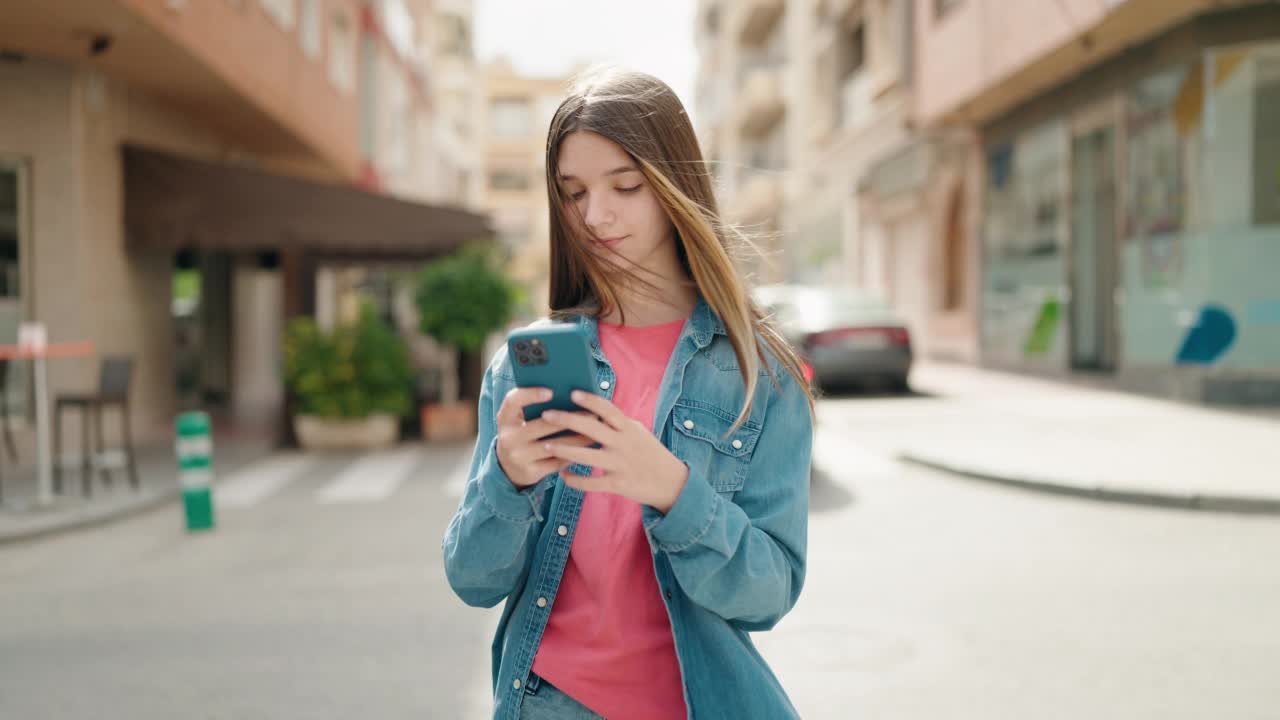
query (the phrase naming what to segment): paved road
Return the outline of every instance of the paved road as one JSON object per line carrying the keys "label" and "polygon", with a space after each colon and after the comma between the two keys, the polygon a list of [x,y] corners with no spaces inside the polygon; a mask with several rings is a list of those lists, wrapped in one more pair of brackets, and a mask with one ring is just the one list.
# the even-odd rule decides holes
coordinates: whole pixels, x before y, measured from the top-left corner
{"label": "paved road", "polygon": [[[937,411],[937,399],[856,397],[823,401],[817,454],[808,585],[797,609],[759,642],[807,718],[1280,718],[1280,522],[1273,518],[1183,513],[1023,493],[899,465],[887,458],[893,439]],[[377,456],[320,459],[286,455],[226,478],[219,489],[219,529],[210,536],[187,537],[176,505],[111,526],[0,549],[0,718],[481,718],[487,710],[487,642],[498,612],[466,608],[449,593],[440,570],[439,538],[456,504],[463,447],[440,451],[407,449]]]}

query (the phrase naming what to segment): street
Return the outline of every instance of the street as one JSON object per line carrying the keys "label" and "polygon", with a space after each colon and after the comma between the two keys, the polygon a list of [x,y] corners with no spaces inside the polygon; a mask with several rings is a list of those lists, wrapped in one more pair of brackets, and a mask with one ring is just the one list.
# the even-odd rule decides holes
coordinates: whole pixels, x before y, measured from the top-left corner
{"label": "street", "polygon": [[[796,609],[773,631],[756,638],[805,718],[1280,718],[1280,561],[1280,522],[1273,517],[1202,513],[1104,503],[1017,491],[898,463],[886,448],[946,401],[928,397],[851,396],[823,400],[820,410],[806,589]],[[365,458],[284,455],[221,480],[217,532],[187,537],[177,504],[100,528],[0,548],[0,718],[482,718],[488,710],[488,644],[498,611],[467,608],[449,592],[441,569],[440,538],[460,494],[458,470],[471,448],[405,448]]]}

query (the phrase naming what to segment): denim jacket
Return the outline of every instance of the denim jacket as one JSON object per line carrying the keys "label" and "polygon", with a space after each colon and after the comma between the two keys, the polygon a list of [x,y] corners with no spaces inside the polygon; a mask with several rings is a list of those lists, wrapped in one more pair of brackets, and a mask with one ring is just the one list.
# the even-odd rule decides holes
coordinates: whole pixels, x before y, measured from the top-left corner
{"label": "denim jacket", "polygon": [[[761,370],[750,415],[737,430],[729,431],[745,399],[745,387],[722,321],[700,298],[674,347],[655,408],[655,435],[690,468],[687,484],[666,516],[645,505],[641,517],[653,553],[654,569],[671,622],[690,718],[700,720],[799,717],[782,687],[755,648],[748,633],[771,629],[796,603],[805,577],[810,463],[813,429],[808,400],[789,374],[770,357],[777,385]],[[453,589],[469,606],[491,607],[506,600],[491,648],[495,720],[517,720],[529,674],[568,558],[584,494],[551,475],[521,491],[508,480],[496,457],[495,412],[514,382],[504,347],[487,369],[479,402],[479,433],[463,497],[443,540],[445,572]],[[595,319],[581,315],[576,319],[587,331],[602,387],[610,398],[615,374],[600,349]]]}

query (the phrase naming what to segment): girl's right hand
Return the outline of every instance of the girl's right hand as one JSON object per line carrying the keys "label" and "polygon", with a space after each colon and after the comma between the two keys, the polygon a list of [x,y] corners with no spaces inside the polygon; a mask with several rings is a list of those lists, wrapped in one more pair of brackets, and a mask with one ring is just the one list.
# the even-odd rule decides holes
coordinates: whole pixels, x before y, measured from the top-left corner
{"label": "girl's right hand", "polygon": [[[508,392],[496,416],[497,432],[496,449],[500,465],[507,476],[517,488],[525,488],[533,485],[546,476],[573,465],[551,455],[545,448],[544,437],[562,431],[564,427],[552,425],[541,418],[524,421],[524,409],[527,405],[550,400],[553,392],[547,388],[517,387]],[[586,447],[594,441],[576,434],[556,439],[558,444]]]}

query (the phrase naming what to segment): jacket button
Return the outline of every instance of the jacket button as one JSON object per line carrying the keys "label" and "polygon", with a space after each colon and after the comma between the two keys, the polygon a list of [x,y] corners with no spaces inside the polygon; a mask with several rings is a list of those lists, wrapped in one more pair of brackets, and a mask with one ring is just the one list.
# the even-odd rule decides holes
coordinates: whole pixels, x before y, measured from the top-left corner
{"label": "jacket button", "polygon": [[517,679],[513,681],[513,685],[514,689],[518,690],[520,689],[522,684],[520,680],[518,679]]}
{"label": "jacket button", "polygon": [[665,591],[665,595],[668,600],[672,600],[673,598],[673,593],[669,590]]}
{"label": "jacket button", "polygon": [[607,381],[601,381],[599,384],[600,389],[607,391],[610,387],[610,382],[606,380]]}
{"label": "jacket button", "polygon": [[536,601],[537,606],[540,608],[545,608],[548,603],[547,599],[544,597],[539,597]]}
{"label": "jacket button", "polygon": [[568,532],[568,528],[564,525],[560,525],[557,529],[558,536],[566,536]]}
{"label": "jacket button", "polygon": [[732,445],[734,449],[741,449],[743,445],[742,441],[738,439],[732,440]]}
{"label": "jacket button", "polygon": [[683,423],[683,426],[687,429],[693,429],[695,426],[694,421],[686,419]]}

